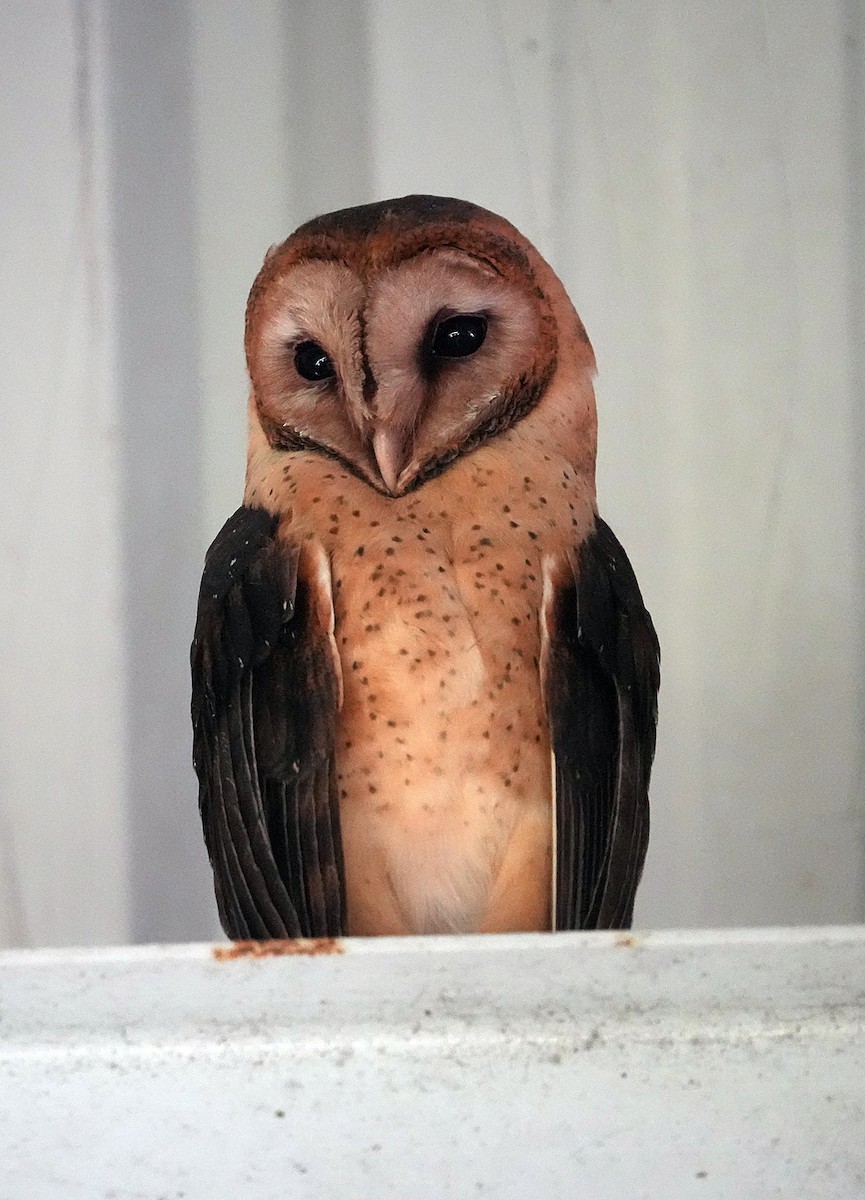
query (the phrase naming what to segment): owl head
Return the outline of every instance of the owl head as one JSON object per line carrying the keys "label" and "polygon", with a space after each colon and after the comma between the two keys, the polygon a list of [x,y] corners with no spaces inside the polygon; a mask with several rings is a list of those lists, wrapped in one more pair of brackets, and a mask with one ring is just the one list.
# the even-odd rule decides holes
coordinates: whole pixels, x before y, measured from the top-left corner
{"label": "owl head", "polygon": [[417,487],[493,437],[504,436],[519,423],[550,418],[551,429],[578,430],[585,453],[594,467],[595,411],[590,382],[595,360],[586,333],[559,279],[537,251],[507,220],[465,201],[430,196],[411,196],[329,213],[307,223],[269,253],[251,291],[246,314],[246,355],[252,387],[252,413],[269,445],[282,450],[309,450],[334,458],[381,493],[397,496]]}

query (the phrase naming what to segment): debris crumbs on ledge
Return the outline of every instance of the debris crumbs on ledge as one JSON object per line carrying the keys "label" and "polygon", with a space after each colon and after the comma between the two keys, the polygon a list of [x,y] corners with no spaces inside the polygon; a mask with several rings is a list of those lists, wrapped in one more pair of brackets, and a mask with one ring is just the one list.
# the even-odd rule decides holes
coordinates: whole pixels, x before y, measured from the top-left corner
{"label": "debris crumbs on ledge", "polygon": [[212,954],[217,961],[226,961],[244,958],[264,958],[297,955],[313,956],[345,953],[341,940],[331,937],[317,938],[283,939],[238,941],[226,946],[220,945],[213,947]]}

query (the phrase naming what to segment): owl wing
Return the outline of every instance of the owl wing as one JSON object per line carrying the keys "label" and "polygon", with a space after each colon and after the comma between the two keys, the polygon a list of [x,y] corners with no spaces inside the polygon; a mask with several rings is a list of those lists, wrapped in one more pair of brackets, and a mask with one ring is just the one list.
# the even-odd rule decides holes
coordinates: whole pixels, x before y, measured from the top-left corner
{"label": "owl wing", "polygon": [[335,724],[340,702],[341,673],[333,637],[333,611],[326,568],[277,533],[278,519],[260,509],[241,507],[226,524],[207,552],[191,654],[194,763],[200,784],[199,799],[205,839],[213,869],[220,920],[231,939],[339,936],[345,928],[344,880],[333,748]]}
{"label": "owl wing", "polygon": [[554,757],[556,810],[556,929],[627,928],[631,923],[636,889],[641,875],[649,834],[648,786],[654,752],[659,680],[659,645],[650,616],[644,606],[635,575],[621,545],[607,525],[597,517],[595,528],[579,549],[565,582],[549,590],[545,607],[544,688]]}

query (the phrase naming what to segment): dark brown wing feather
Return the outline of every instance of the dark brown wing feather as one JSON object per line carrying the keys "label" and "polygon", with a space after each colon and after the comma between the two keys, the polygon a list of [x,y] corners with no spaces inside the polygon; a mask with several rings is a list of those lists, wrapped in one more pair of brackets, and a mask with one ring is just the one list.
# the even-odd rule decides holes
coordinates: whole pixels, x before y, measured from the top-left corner
{"label": "dark brown wing feather", "polygon": [[339,701],[338,669],[330,637],[331,605],[297,548],[276,537],[278,519],[259,509],[241,508],[225,525],[208,552],[200,591],[197,622],[191,654],[194,757],[204,835],[213,869],[219,916],[227,935],[233,939],[338,936],[344,932],[344,878],[333,755],[333,736]]}
{"label": "dark brown wing feather", "polygon": [[580,548],[572,575],[549,596],[545,614],[546,635],[544,685],[555,765],[557,849],[556,876],[556,927],[560,929],[624,928],[630,926],[636,890],[641,875],[649,834],[648,788],[654,751],[659,679],[659,645],[627,555],[607,525],[597,517],[595,529]]}

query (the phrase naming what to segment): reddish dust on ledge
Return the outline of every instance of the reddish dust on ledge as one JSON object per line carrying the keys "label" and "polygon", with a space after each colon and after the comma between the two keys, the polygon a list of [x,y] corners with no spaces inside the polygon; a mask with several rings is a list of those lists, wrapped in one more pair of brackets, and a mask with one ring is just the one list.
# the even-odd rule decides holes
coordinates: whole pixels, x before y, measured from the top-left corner
{"label": "reddish dust on ledge", "polygon": [[243,958],[264,958],[295,955],[312,956],[344,953],[344,947],[339,939],[330,937],[312,938],[237,941],[228,946],[214,946],[212,953],[217,962]]}
{"label": "reddish dust on ledge", "polygon": [[616,938],[614,945],[621,948],[632,948],[639,945],[638,939],[634,936],[630,934],[625,934]]}

